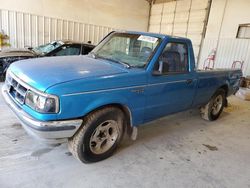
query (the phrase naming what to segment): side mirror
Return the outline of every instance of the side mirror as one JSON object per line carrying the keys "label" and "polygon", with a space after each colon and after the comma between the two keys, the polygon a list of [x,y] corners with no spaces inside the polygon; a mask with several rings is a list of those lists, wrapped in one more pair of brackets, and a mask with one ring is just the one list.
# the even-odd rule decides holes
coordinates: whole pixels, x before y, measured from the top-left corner
{"label": "side mirror", "polygon": [[34,49],[30,46],[25,45],[24,48],[31,50]]}

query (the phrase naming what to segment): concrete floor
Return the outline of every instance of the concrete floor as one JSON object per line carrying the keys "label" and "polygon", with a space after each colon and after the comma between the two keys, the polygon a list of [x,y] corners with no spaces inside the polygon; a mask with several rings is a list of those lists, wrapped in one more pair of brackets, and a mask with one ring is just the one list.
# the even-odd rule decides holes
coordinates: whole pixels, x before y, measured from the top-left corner
{"label": "concrete floor", "polygon": [[245,102],[235,97],[229,97],[230,107],[226,109],[219,120],[215,122],[208,122],[201,119],[197,110],[181,113],[164,118],[139,128],[139,136],[137,142],[125,141],[113,157],[101,162],[87,165],[81,163],[73,158],[67,149],[67,145],[63,144],[58,146],[47,146],[34,140],[26,134],[17,120],[9,109],[5,105],[1,96],[0,97],[0,188],[17,187],[34,187],[38,188],[43,187],[85,187],[165,187],[191,187],[216,187],[220,188],[227,187],[240,187],[238,188],[250,187],[250,107],[250,102]]}

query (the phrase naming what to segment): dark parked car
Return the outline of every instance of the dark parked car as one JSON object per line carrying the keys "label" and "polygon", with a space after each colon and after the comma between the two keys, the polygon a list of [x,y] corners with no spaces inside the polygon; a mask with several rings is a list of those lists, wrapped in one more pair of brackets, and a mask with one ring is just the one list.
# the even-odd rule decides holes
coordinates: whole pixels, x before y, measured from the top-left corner
{"label": "dark parked car", "polygon": [[83,43],[63,40],[58,40],[60,41],[54,41],[50,43],[33,48],[29,47],[28,48],[16,49],[7,49],[0,52],[0,80],[4,80],[5,78],[6,71],[10,64],[16,61],[25,59],[41,57],[58,56],[80,55],[84,55],[89,53],[95,46],[91,44],[87,43]]}

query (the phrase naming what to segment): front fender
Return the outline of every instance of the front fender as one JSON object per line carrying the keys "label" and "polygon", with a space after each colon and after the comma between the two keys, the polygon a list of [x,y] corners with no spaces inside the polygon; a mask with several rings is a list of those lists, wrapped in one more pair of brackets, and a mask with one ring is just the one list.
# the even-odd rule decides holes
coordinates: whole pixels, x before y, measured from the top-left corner
{"label": "front fender", "polygon": [[96,109],[112,104],[117,104],[122,106],[128,108],[131,113],[131,106],[127,106],[129,105],[128,100],[124,97],[120,95],[115,95],[109,96],[105,95],[100,97],[91,102],[86,106],[85,107],[81,113],[84,115],[89,113],[95,110]]}
{"label": "front fender", "polygon": [[83,117],[93,111],[104,106],[113,104],[120,105],[126,108],[130,112],[131,116],[131,122],[133,125],[137,125],[143,122],[144,118],[144,108],[142,108],[145,103],[145,97],[137,96],[141,94],[131,92],[130,90],[119,90],[117,91],[94,92],[88,92],[80,94],[66,95],[61,96],[60,104],[61,108],[58,115],[58,119],[71,119],[76,118]]}

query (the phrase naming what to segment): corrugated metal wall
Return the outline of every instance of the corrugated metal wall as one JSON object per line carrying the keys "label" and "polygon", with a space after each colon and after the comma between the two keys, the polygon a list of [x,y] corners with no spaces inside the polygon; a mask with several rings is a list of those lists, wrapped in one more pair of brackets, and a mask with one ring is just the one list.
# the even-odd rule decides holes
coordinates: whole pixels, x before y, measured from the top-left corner
{"label": "corrugated metal wall", "polygon": [[67,20],[37,15],[19,12],[0,9],[0,31],[2,31],[10,37],[9,43],[10,43],[12,48],[13,47],[36,46],[42,44],[47,43],[54,40],[63,39],[69,39],[77,41],[83,41],[85,42],[90,41],[94,44],[98,43],[103,37],[111,31],[116,29],[114,28],[77,22],[71,20]]}
{"label": "corrugated metal wall", "polygon": [[203,31],[204,27],[207,17],[207,12],[209,5],[209,0],[179,0],[175,1],[157,4],[153,5],[151,10],[150,21],[149,31],[151,32],[162,33],[171,35],[187,37],[191,39],[193,43],[195,55],[197,59],[203,35]]}
{"label": "corrugated metal wall", "polygon": [[[201,53],[199,65],[199,69],[202,69],[205,61],[211,51],[217,47],[217,41],[218,43],[218,47],[216,51],[215,61],[214,64],[214,68],[231,68],[234,61],[244,61],[243,67],[242,68],[244,75],[250,75],[250,40],[248,39],[237,39],[227,38],[219,39],[219,41],[216,39],[209,39],[205,38],[203,44],[201,51]],[[236,68],[240,68],[240,64],[237,64]]]}

